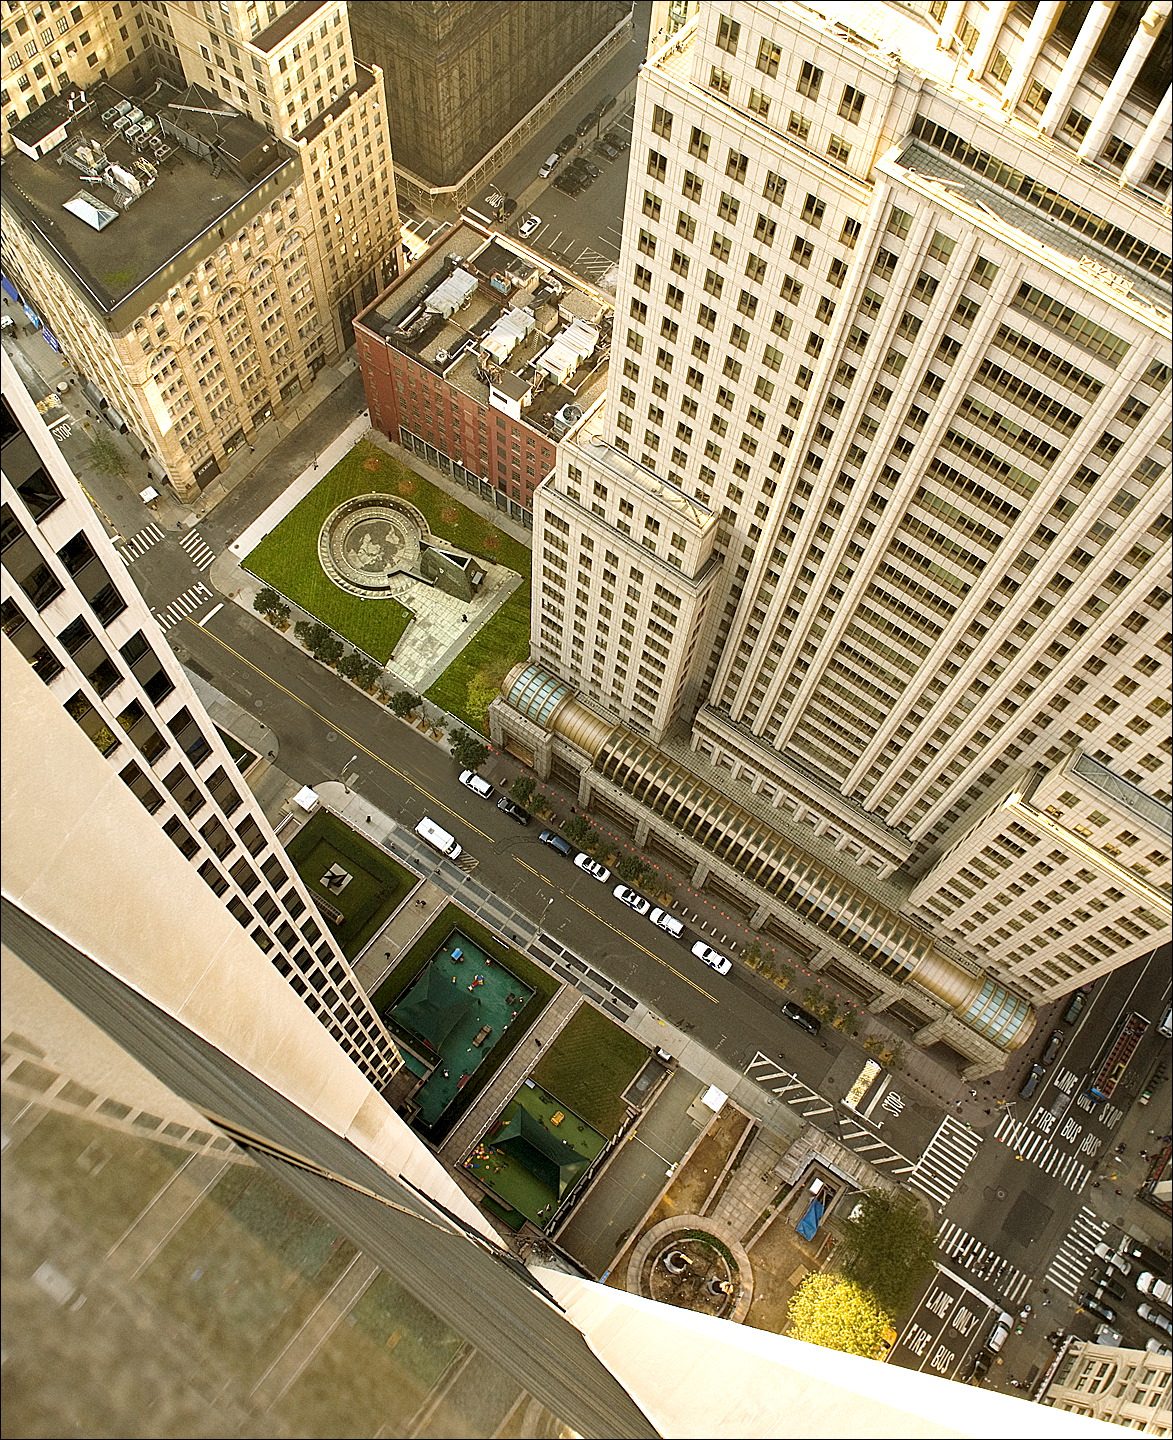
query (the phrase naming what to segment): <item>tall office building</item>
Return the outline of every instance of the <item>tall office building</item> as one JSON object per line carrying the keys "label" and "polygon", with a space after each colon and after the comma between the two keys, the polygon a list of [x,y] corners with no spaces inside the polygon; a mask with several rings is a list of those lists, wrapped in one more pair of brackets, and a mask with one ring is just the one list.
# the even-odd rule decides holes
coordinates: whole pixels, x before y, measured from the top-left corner
{"label": "tall office building", "polygon": [[1171,1358],[1169,1354],[1076,1340],[1070,1344],[1040,1396],[1041,1403],[1072,1413],[1088,1416],[1144,1434],[1167,1436],[1173,1426],[1173,1393],[1171,1389]]}
{"label": "tall office building", "polygon": [[3,227],[0,250],[5,279],[85,378],[90,399],[136,436],[158,475],[191,502],[268,420],[288,407],[352,341],[351,319],[399,270],[399,221],[380,75],[353,59],[345,3],[197,5],[177,2],[158,6],[105,4],[52,16],[53,7],[21,5],[4,30],[3,60],[9,89],[49,66],[43,90],[19,92],[24,104],[4,106]]}
{"label": "tall office building", "polygon": [[[1026,1016],[999,999],[1000,1019],[956,996],[962,974],[1046,1001],[1150,949],[1167,936],[1170,917],[1169,565],[1169,5],[814,4],[706,5],[641,72],[616,314],[616,344],[606,402],[560,447],[559,466],[535,497],[534,677],[514,677],[496,711],[499,733],[579,784],[755,912],[756,922],[815,951],[858,991],[983,1064],[994,1060],[982,1040],[1021,1044]],[[552,687],[578,695],[560,731]]]}
{"label": "tall office building", "polygon": [[382,70],[399,182],[404,193],[425,206],[441,199],[458,206],[471,197],[548,116],[565,95],[611,56],[630,34],[631,0],[578,0],[570,5],[548,0],[363,0],[348,7],[356,57]]}
{"label": "tall office building", "polygon": [[[55,703],[88,737],[109,768],[153,819],[152,835],[165,836],[364,1075],[383,1088],[402,1066],[400,1054],[354,977],[246,782],[223,736],[210,719],[19,379],[6,354],[2,359],[2,621],[6,685],[26,672],[37,677]],[[35,754],[54,742],[31,727],[5,735],[6,764],[35,771]],[[156,863],[114,825],[107,841],[122,865],[154,873]],[[63,811],[56,822],[68,831],[70,816]],[[7,836],[15,857],[19,832]]]}

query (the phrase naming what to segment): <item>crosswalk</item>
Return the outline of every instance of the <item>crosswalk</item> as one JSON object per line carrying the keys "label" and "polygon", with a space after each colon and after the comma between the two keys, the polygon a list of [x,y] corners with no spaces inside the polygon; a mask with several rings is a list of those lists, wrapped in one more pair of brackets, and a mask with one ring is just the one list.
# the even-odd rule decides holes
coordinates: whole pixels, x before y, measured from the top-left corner
{"label": "crosswalk", "polygon": [[124,562],[128,564],[140,557],[143,553],[164,538],[165,532],[153,521],[118,546]]}
{"label": "crosswalk", "polygon": [[945,1116],[909,1177],[909,1184],[914,1185],[930,1198],[940,1210],[948,1202],[982,1142],[982,1137],[968,1126],[950,1116]]}
{"label": "crosswalk", "polygon": [[167,630],[190,614],[206,605],[213,597],[213,591],[201,581],[180,595],[163,611],[155,610],[153,613],[163,629]]}
{"label": "crosswalk", "polygon": [[746,1073],[804,1118],[814,1121],[848,1148],[867,1159],[870,1164],[884,1168],[884,1173],[896,1176],[908,1176],[914,1167],[910,1159],[877,1137],[874,1129],[866,1129],[853,1114],[849,1119],[838,1115],[834,1129],[831,1121],[820,1118],[835,1112],[835,1106],[770,1057],[758,1052],[746,1067]]}
{"label": "crosswalk", "polygon": [[1046,1282],[1069,1297],[1074,1296],[1082,1284],[1096,1247],[1110,1226],[1085,1204],[1080,1210],[1046,1273]]}
{"label": "crosswalk", "polygon": [[1045,1135],[1036,1130],[1030,1125],[1007,1114],[1002,1117],[992,1138],[1006,1144],[1021,1161],[1033,1164],[1067,1188],[1077,1193],[1082,1192],[1091,1177],[1091,1170],[1080,1159],[1078,1154],[1072,1154],[1053,1145]]}
{"label": "crosswalk", "polygon": [[1024,1298],[1032,1283],[1032,1278],[973,1235],[952,1221],[945,1221],[937,1234],[937,1248],[958,1267],[967,1271],[987,1288],[999,1292],[1005,1304],[1016,1306]]}
{"label": "crosswalk", "polygon": [[203,572],[212,564],[215,558],[215,553],[204,541],[197,531],[193,529],[187,532],[180,541],[180,546],[188,555],[197,570]]}

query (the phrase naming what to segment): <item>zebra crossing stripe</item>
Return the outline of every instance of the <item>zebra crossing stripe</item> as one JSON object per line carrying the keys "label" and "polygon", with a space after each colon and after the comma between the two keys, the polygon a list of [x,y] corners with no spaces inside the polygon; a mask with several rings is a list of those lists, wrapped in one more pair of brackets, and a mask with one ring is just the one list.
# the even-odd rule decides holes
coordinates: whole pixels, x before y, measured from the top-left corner
{"label": "zebra crossing stripe", "polygon": [[945,1116],[932,1139],[913,1169],[909,1179],[941,1208],[946,1204],[982,1143],[982,1137],[950,1116]]}
{"label": "zebra crossing stripe", "polygon": [[148,549],[164,537],[164,533],[162,529],[152,522],[125,541],[118,547],[123,558],[127,563],[138,558]]}
{"label": "zebra crossing stripe", "polygon": [[1109,1224],[1084,1205],[1077,1216],[1067,1236],[1058,1250],[1045,1277],[1050,1284],[1070,1297],[1074,1295],[1085,1277],[1095,1248],[1109,1228]]}
{"label": "zebra crossing stripe", "polygon": [[198,570],[202,571],[212,564],[215,558],[215,553],[203,540],[197,531],[191,530],[180,541],[180,546],[189,555]]}

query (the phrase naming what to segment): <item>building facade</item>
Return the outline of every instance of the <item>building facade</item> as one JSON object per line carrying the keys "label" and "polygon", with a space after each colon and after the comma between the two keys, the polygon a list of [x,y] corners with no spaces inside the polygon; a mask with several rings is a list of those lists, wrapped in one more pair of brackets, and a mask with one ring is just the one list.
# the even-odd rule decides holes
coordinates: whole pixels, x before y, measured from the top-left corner
{"label": "building facade", "polygon": [[[293,867],[219,731],[209,717],[19,379],[6,354],[3,358],[3,617],[5,673],[31,671],[90,741],[167,838],[367,1078],[382,1089],[399,1071],[402,1059]],[[49,742],[5,736],[9,762],[19,767],[24,746]]]}
{"label": "building facade", "polygon": [[[618,288],[615,354],[605,406],[562,443],[557,471],[535,496],[535,535],[572,519],[570,569],[588,621],[577,633],[553,612],[578,598],[554,577],[534,587],[533,659],[601,715],[678,759],[812,855],[826,878],[858,884],[973,975],[989,975],[1044,1001],[1158,945],[1169,933],[1169,381],[1170,374],[1168,6],[876,5],[847,25],[842,9],[779,4],[705,6],[641,71]],[[793,920],[744,874],[724,877],[782,937],[797,938]],[[640,587],[632,631],[598,626],[615,585]],[[664,813],[614,794],[612,803],[685,855]],[[877,981],[850,946],[819,951],[866,995]],[[651,630],[645,577],[653,570],[680,603]],[[661,515],[664,494],[711,514],[694,533]],[[498,706],[501,734],[532,750],[539,739],[507,703]],[[992,807],[1029,794],[1035,828]],[[585,757],[565,748],[563,765],[581,775]],[[929,1020],[915,988],[897,996]],[[602,550],[612,579],[586,563]],[[693,644],[701,588],[705,619]]]}
{"label": "building facade", "polygon": [[632,10],[627,0],[582,0],[570,6],[545,0],[459,0],[455,3],[403,3],[399,0],[365,0],[349,9],[357,58],[382,70],[397,169],[405,192],[425,205],[434,195],[461,205],[513,151],[500,145],[549,96],[560,91],[589,57],[608,59],[613,49],[604,43],[623,34]]}
{"label": "building facade", "polygon": [[4,232],[0,250],[5,276],[93,388],[91,396],[137,437],[156,471],[185,502],[194,499],[259,427],[294,403],[320,369],[350,346],[352,318],[400,268],[399,226],[386,117],[378,73],[354,62],[343,2],[288,6],[173,4],[139,8],[152,44],[107,81],[83,64],[67,86],[12,123],[4,168]]}
{"label": "building facade", "polygon": [[1107,1422],[1140,1433],[1167,1437],[1173,1430],[1173,1404],[1171,1400],[1171,1355],[1097,1344],[1078,1340],[1071,1344],[1039,1400],[1045,1405]]}
{"label": "building facade", "polygon": [[357,349],[372,425],[520,522],[531,526],[534,488],[554,468],[558,438],[600,400],[606,384],[613,312],[610,297],[513,243],[465,222],[444,235],[404,278],[391,285],[356,321]]}

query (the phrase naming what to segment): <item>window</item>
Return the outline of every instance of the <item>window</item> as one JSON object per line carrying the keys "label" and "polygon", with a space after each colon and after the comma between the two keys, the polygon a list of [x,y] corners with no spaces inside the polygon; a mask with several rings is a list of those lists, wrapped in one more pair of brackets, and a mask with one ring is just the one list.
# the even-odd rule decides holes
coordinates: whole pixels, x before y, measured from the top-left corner
{"label": "window", "polygon": [[745,274],[751,281],[764,282],[767,271],[767,264],[765,260],[755,254],[750,254],[747,259]]}
{"label": "window", "polygon": [[801,140],[805,140],[809,137],[810,121],[801,113],[791,111],[787,127],[787,132]]}
{"label": "window", "polygon": [[828,141],[827,152],[832,159],[842,164],[846,164],[850,158],[851,146],[840,137],[832,135]]}
{"label": "window", "polygon": [[761,92],[751,87],[748,103],[748,109],[764,121],[768,118],[770,103],[769,99]]}
{"label": "window", "polygon": [[758,56],[756,62],[756,68],[772,78],[777,76],[781,53],[781,46],[767,39],[763,38],[760,42]]}
{"label": "window", "polygon": [[648,175],[657,180],[662,181],[666,178],[667,166],[667,160],[665,156],[649,148],[647,170]]}
{"label": "window", "polygon": [[660,197],[651,192],[645,191],[643,201],[643,214],[651,218],[655,221],[659,221],[661,214],[661,201]]}
{"label": "window", "polygon": [[689,143],[689,154],[702,161],[707,161],[711,141],[709,135],[697,127],[693,127]]}
{"label": "window", "polygon": [[726,97],[729,95],[731,86],[731,76],[721,68],[715,66],[711,68],[709,86],[719,94]]}
{"label": "window", "polygon": [[784,178],[768,170],[763,190],[763,197],[773,203],[781,203],[785,195],[786,182]]}
{"label": "window", "polygon": [[825,213],[825,203],[813,194],[808,194],[802,213],[802,220],[814,228],[819,228]]}
{"label": "window", "polygon": [[843,95],[838,111],[840,117],[846,119],[849,123],[858,124],[860,119],[864,102],[866,98],[864,94],[847,84],[844,88]]}
{"label": "window", "polygon": [[791,253],[791,259],[804,268],[808,268],[814,252],[814,246],[799,235],[794,240]]}
{"label": "window", "polygon": [[731,225],[735,225],[740,207],[740,201],[728,193],[722,192],[718,208],[719,217]]}
{"label": "window", "polygon": [[1105,147],[1100,158],[1106,163],[1116,166],[1123,166],[1131,155],[1134,147],[1118,136],[1112,136]]}
{"label": "window", "polygon": [[685,172],[682,187],[682,192],[686,199],[697,203],[701,200],[703,189],[703,181],[697,176],[691,172]]}
{"label": "window", "polygon": [[780,293],[780,298],[789,303],[795,304],[799,302],[804,288],[802,282],[797,281],[794,277],[787,275],[784,279]]}
{"label": "window", "polygon": [[719,22],[716,43],[718,48],[726,52],[732,56],[736,55],[741,26],[727,15],[721,15]]}
{"label": "window", "polygon": [[740,293],[737,307],[740,313],[752,318],[756,311],[758,304],[758,297],[751,292],[743,289]]}
{"label": "window", "polygon": [[802,65],[796,88],[799,93],[813,100],[818,98],[819,90],[823,77],[823,71],[809,62],[804,61]]}
{"label": "window", "polygon": [[792,323],[790,318],[781,312],[776,312],[772,324],[771,329],[773,333],[784,339],[788,338],[791,330]]}
{"label": "window", "polygon": [[862,224],[859,220],[849,217],[844,223],[839,242],[850,248],[854,247],[862,228]]}
{"label": "window", "polygon": [[711,255],[721,261],[727,261],[731,251],[731,240],[715,232],[711,244]]}
{"label": "window", "polygon": [[653,110],[652,129],[654,134],[666,140],[671,138],[673,119],[673,115],[657,104]]}
{"label": "window", "polygon": [[726,175],[738,182],[743,182],[746,177],[749,161],[747,156],[730,148],[727,161]]}
{"label": "window", "polygon": [[938,231],[933,235],[928,254],[928,258],[943,262],[948,261],[955,246],[956,241]]}

